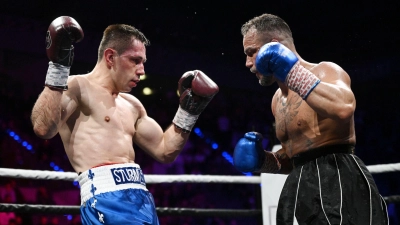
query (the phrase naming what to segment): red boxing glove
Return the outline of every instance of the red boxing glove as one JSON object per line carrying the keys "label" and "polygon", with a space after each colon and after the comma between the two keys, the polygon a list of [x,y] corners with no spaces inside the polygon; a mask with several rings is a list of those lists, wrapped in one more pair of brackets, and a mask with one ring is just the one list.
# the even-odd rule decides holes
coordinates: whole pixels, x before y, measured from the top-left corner
{"label": "red boxing glove", "polygon": [[201,71],[197,70],[189,71],[183,74],[178,83],[178,88],[180,96],[180,105],[178,110],[173,121],[174,124],[183,130],[190,131],[194,125],[198,117],[212,99],[218,92],[219,88],[216,83]]}
{"label": "red boxing glove", "polygon": [[186,111],[191,114],[195,115],[199,115],[205,108],[214,96],[219,90],[217,84],[201,71],[196,70],[187,72],[182,76],[178,83],[178,88],[180,96],[180,106]]}
{"label": "red boxing glove", "polygon": [[74,56],[74,48],[72,44],[78,42],[82,40],[84,36],[82,29],[75,19],[71,17],[66,16],[62,16],[55,19],[50,25],[47,32],[46,39],[46,52],[49,59],[50,59],[49,66],[46,77],[45,85],[51,88],[66,90],[68,89],[67,83],[70,69],[70,67],[72,64]]}
{"label": "red boxing glove", "polygon": [[50,25],[47,32],[46,39],[46,52],[48,57],[53,63],[57,63],[64,66],[71,66],[73,61],[74,56],[73,51],[74,48],[72,44],[78,42],[82,40],[84,36],[83,30],[82,29],[76,20],[71,17],[66,16],[62,16],[55,19]]}

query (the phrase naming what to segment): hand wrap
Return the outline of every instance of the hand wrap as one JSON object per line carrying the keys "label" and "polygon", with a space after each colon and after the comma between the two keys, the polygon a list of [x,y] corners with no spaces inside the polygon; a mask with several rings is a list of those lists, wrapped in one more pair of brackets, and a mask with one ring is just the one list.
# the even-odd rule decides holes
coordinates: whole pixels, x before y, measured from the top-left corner
{"label": "hand wrap", "polygon": [[70,75],[70,67],[61,65],[50,61],[46,77],[45,84],[47,86],[54,88],[63,90],[67,90],[68,88],[67,84],[69,73]]}
{"label": "hand wrap", "polygon": [[320,83],[320,79],[307,69],[302,66],[299,62],[297,62],[290,71],[287,76],[286,79],[285,83],[287,84],[288,88],[297,93],[305,100],[314,88]]}

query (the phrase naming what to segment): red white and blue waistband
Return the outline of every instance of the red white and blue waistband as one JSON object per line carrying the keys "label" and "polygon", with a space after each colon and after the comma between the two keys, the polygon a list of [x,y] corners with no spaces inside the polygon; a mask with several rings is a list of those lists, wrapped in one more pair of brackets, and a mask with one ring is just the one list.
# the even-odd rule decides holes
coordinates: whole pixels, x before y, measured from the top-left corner
{"label": "red white and blue waistband", "polygon": [[90,169],[84,172],[79,175],[77,181],[79,182],[81,190],[81,204],[83,204],[89,199],[99,194],[109,192],[127,189],[138,189],[147,190],[143,173],[139,165],[134,163],[128,163],[124,164],[116,164],[103,166]]}

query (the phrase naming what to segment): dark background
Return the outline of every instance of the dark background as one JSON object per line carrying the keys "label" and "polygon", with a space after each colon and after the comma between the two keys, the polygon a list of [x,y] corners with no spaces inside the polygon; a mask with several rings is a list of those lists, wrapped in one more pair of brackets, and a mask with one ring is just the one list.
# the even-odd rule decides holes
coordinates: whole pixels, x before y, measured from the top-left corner
{"label": "dark background", "polygon": [[[175,92],[179,77],[187,70],[200,69],[212,78],[220,87],[220,92],[199,119],[197,126],[203,130],[209,138],[223,142],[229,142],[222,138],[224,133],[216,132],[215,122],[220,114],[231,115],[230,119],[236,133],[241,134],[254,129],[263,133],[269,141],[265,148],[270,149],[275,140],[269,129],[273,121],[270,109],[270,99],[278,86],[261,87],[255,77],[245,66],[245,57],[242,46],[241,25],[253,17],[266,13],[276,14],[285,20],[291,27],[297,51],[308,62],[332,61],[344,68],[352,78],[352,88],[358,102],[355,116],[357,139],[357,155],[368,165],[400,162],[399,139],[399,57],[400,26],[399,21],[399,1],[266,1],[123,1],[88,0],[84,1],[4,1],[0,6],[0,65],[2,92],[0,118],[3,122],[2,133],[11,127],[25,134],[25,138],[37,142],[29,122],[29,114],[37,95],[41,92],[46,73],[48,60],[45,53],[45,35],[49,24],[57,17],[65,15],[75,18],[84,30],[85,38],[81,43],[75,44],[75,60],[71,70],[71,74],[81,74],[91,71],[97,61],[97,49],[103,30],[110,24],[123,23],[135,26],[145,34],[152,44],[147,47],[147,61],[145,68],[148,79],[141,81],[132,93],[140,99],[154,118],[165,128],[171,121],[178,105],[177,96],[165,97]],[[378,186],[383,196],[399,195],[399,184],[398,173],[374,174]],[[58,137],[51,141],[37,145],[37,154],[46,155],[46,162],[64,154]],[[203,167],[192,169],[186,168],[185,173],[232,174],[237,175],[237,171],[221,169],[230,165],[217,166],[205,160]],[[23,164],[7,164],[8,159],[0,159],[0,167],[36,169],[39,167]],[[392,224],[398,224],[399,203],[390,205]],[[156,93],[152,96],[142,96],[141,89],[150,86]],[[156,206],[175,207],[171,202],[158,200],[155,192]],[[58,161],[68,171],[72,171],[65,156]],[[191,134],[191,141],[198,144],[201,140],[196,134]],[[147,158],[138,151],[138,157],[146,166]],[[3,143],[2,156],[7,156],[12,150],[6,149]],[[232,116],[242,109],[247,116],[240,117]],[[232,153],[232,144],[225,144],[226,151]],[[256,198],[260,197],[258,191],[249,191]],[[167,113],[163,117],[156,113],[161,109]],[[52,169],[46,164],[38,168],[47,170]],[[58,149],[53,151],[43,149],[47,146]],[[211,170],[203,169],[204,165],[215,168]],[[40,156],[36,163],[44,162]],[[221,186],[221,190],[233,188]],[[257,199],[254,208],[260,206]],[[222,157],[220,153],[214,157]]]}
{"label": "dark background", "polygon": [[[40,35],[52,20],[61,15],[71,16],[79,22],[85,32],[86,36],[82,43],[76,45],[76,60],[89,63],[87,70],[91,70],[97,58],[96,52],[101,33],[107,25],[114,23],[126,23],[139,28],[150,40],[152,44],[148,49],[148,64],[146,68],[148,74],[159,74],[179,77],[182,72],[196,68],[201,69],[217,80],[220,85],[229,85],[240,87],[258,88],[254,79],[247,79],[248,75],[252,76],[244,66],[244,56],[240,31],[241,25],[253,17],[266,12],[278,15],[288,23],[292,30],[297,50],[303,58],[311,62],[332,61],[346,69],[354,80],[376,80],[372,68],[381,66],[386,62],[392,62],[397,57],[399,34],[398,18],[399,3],[395,1],[381,1],[377,2],[363,1],[250,1],[142,1],[63,1],[14,1],[3,4],[0,10],[2,14],[12,16],[9,21],[3,21],[6,25],[18,29],[26,29],[25,36],[21,37],[17,35],[13,37],[14,43],[2,47],[11,49],[19,45],[21,51],[34,49],[44,58],[43,39],[31,40],[33,35]],[[351,73],[363,66],[368,67],[369,71]],[[10,36],[3,30],[2,35]]]}

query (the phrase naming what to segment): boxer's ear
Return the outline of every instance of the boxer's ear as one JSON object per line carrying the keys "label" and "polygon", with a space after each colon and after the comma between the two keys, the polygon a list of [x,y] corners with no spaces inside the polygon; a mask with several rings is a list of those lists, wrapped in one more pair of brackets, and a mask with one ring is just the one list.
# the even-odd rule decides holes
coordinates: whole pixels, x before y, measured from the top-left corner
{"label": "boxer's ear", "polygon": [[111,68],[114,64],[114,59],[117,54],[116,51],[110,48],[107,48],[104,52],[103,58],[104,58],[107,64],[107,67]]}

